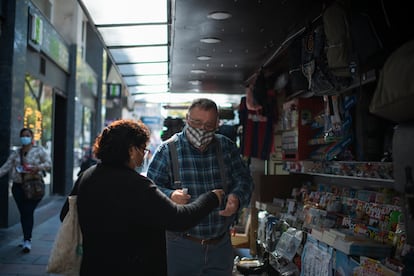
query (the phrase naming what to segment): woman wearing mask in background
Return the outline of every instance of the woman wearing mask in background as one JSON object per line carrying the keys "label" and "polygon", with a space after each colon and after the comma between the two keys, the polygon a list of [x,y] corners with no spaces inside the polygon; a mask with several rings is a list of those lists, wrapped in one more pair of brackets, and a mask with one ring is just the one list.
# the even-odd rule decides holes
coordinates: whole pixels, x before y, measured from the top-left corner
{"label": "woman wearing mask in background", "polygon": [[[94,142],[93,151],[99,162],[82,173],[76,182],[71,194],[77,194],[77,207],[79,221],[83,238],[83,251],[80,275],[128,275],[163,276],[167,275],[166,262],[165,230],[183,230],[195,225],[210,212],[219,212],[219,207],[224,191],[220,189],[206,192],[190,205],[177,205],[161,192],[152,181],[135,171],[141,165],[148,150],[146,149],[150,136],[149,130],[142,122],[133,120],[116,120],[104,129]],[[61,212],[61,220],[65,217],[68,206],[66,202]]]}
{"label": "woman wearing mask in background", "polygon": [[18,208],[20,214],[20,218],[23,234],[23,252],[28,253],[31,249],[31,242],[34,219],[34,212],[41,199],[27,199],[22,188],[22,173],[36,173],[41,174],[45,171],[49,171],[51,167],[51,161],[50,157],[43,147],[39,146],[34,146],[33,135],[33,131],[27,127],[20,130],[20,138],[21,146],[19,149],[12,152],[5,163],[0,168],[0,178],[10,172],[10,176],[13,182],[12,193]]}

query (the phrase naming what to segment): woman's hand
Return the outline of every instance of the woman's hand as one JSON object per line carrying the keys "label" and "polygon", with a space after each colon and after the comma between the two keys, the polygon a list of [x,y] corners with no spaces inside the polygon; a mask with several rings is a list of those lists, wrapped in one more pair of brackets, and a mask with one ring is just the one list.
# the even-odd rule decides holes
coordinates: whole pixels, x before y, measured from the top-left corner
{"label": "woman's hand", "polygon": [[221,206],[223,199],[225,194],[223,189],[216,189],[211,192],[215,193],[219,201],[219,206]]}

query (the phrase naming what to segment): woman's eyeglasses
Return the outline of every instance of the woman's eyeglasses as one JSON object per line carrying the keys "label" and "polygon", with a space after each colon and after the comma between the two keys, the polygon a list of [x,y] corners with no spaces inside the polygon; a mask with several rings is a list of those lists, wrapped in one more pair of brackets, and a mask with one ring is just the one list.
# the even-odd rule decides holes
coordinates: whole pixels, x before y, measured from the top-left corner
{"label": "woman's eyeglasses", "polygon": [[144,155],[145,154],[149,154],[151,151],[149,149],[145,148],[143,148]]}
{"label": "woman's eyeglasses", "polygon": [[142,150],[144,154],[145,155],[150,153],[150,149],[148,149],[144,147],[138,147],[138,146],[135,148]]}

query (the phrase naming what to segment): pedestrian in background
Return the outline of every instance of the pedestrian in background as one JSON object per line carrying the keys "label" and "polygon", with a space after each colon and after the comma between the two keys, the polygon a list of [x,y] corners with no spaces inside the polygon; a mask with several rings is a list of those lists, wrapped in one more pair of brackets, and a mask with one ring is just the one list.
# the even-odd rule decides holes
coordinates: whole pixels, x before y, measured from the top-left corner
{"label": "pedestrian in background", "polygon": [[20,221],[23,233],[23,252],[28,253],[31,249],[32,232],[34,223],[34,212],[41,199],[27,199],[22,188],[22,173],[34,173],[43,175],[46,171],[50,171],[52,162],[49,155],[42,146],[34,146],[34,138],[33,131],[27,127],[20,130],[20,137],[21,147],[14,151],[12,151],[7,160],[0,168],[0,178],[10,172],[10,176],[13,182],[12,187],[12,193],[18,208],[20,215]]}
{"label": "pedestrian in background", "polygon": [[[187,205],[205,192],[217,188],[224,188],[226,193],[226,202],[223,210],[212,212],[196,226],[186,231],[175,232],[167,231],[167,250],[168,276],[197,275],[228,276],[232,274],[234,256],[229,231],[238,211],[249,205],[253,186],[252,178],[248,168],[242,159],[239,150],[234,142],[226,136],[216,133],[219,123],[219,118],[217,105],[209,99],[201,98],[193,101],[188,110],[184,129],[174,137],[172,141],[164,142],[154,154],[148,169],[147,176],[154,181],[163,192],[176,203]],[[175,181],[173,174],[173,165],[171,159],[171,148],[174,144],[176,148],[179,180]],[[220,151],[223,159],[223,167],[220,166],[219,153]]]}
{"label": "pedestrian in background", "polygon": [[[207,191],[196,201],[188,205],[180,205],[176,204],[163,194],[152,181],[137,172],[136,168],[141,166],[147,152],[146,148],[150,137],[149,129],[140,121],[128,120],[116,120],[105,128],[95,141],[93,151],[99,162],[82,173],[77,180],[71,193],[77,196],[77,204],[79,221],[83,238],[83,252],[80,275],[133,275],[160,276],[167,275],[166,262],[165,230],[182,231],[195,225],[210,212],[219,206],[224,192],[219,189],[212,189]],[[66,202],[61,211],[61,220],[65,217],[68,207]]]}
{"label": "pedestrian in background", "polygon": [[92,152],[92,149],[87,149],[87,150],[81,161],[80,168],[77,174],[78,177],[83,171],[84,171],[97,163],[97,161]]}

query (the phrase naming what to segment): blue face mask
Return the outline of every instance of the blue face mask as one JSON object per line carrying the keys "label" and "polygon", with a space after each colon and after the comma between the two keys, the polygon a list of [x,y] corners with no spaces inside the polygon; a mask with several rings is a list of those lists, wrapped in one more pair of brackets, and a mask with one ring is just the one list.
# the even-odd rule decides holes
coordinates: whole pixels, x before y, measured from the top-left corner
{"label": "blue face mask", "polygon": [[23,136],[25,137],[20,137],[21,144],[23,145],[27,145],[31,144],[32,140],[32,139],[33,138],[29,137]]}

